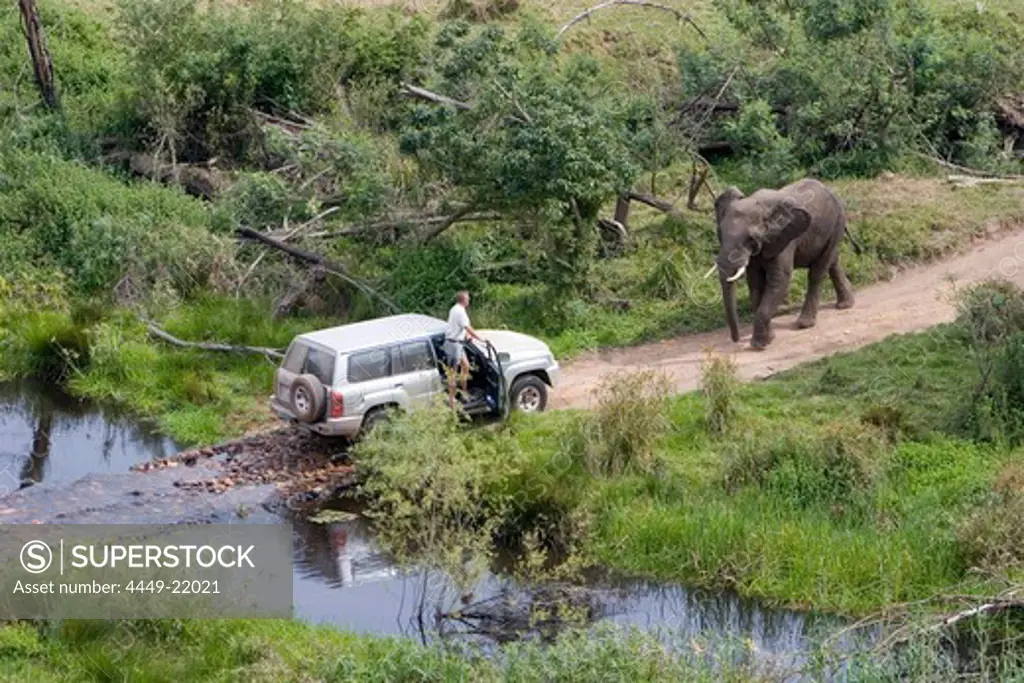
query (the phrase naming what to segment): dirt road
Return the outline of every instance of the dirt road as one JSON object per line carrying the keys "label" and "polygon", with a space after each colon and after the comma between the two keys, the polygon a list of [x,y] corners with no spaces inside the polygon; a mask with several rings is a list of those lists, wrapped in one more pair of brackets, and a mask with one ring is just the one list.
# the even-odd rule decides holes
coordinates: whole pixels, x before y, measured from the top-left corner
{"label": "dirt road", "polygon": [[[843,311],[835,310],[833,301],[824,300],[814,329],[794,330],[800,300],[794,313],[777,316],[773,322],[776,338],[766,351],[759,352],[749,349],[750,325],[741,328],[741,342],[732,344],[727,329],[632,347],[595,352],[564,364],[560,386],[551,394],[551,408],[588,408],[592,401],[592,391],[607,372],[652,369],[667,373],[679,394],[699,388],[699,370],[704,349],[710,347],[735,359],[741,379],[748,380],[763,378],[803,363],[877,342],[893,334],[913,333],[954,319],[954,309],[950,300],[953,289],[991,277],[1004,277],[1024,287],[1024,227],[983,242],[947,261],[905,269],[888,282],[882,282],[857,290],[855,308]],[[806,271],[801,269],[795,276],[805,281]]]}

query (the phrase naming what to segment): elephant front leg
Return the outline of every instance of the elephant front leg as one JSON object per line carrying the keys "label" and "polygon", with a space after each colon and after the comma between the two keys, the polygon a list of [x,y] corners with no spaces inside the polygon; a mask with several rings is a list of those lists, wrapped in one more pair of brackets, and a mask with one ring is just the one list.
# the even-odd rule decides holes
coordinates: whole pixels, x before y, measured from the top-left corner
{"label": "elephant front leg", "polygon": [[748,286],[751,309],[756,312],[759,308],[763,297],[766,284],[766,277],[764,269],[758,264],[750,264],[747,270],[746,275]]}
{"label": "elephant front leg", "polygon": [[820,288],[827,270],[827,265],[815,264],[808,269],[808,287],[804,303],[796,324],[797,329],[807,329],[815,326],[817,313],[820,301]]}
{"label": "elephant front leg", "polygon": [[754,318],[753,332],[750,344],[751,348],[755,350],[763,350],[775,339],[775,334],[771,324],[771,315],[763,312],[759,309]]}
{"label": "elephant front leg", "polygon": [[763,350],[774,340],[775,335],[771,322],[788,290],[792,269],[779,267],[774,268],[768,267],[765,271],[765,286],[754,316],[753,332],[750,345],[755,350]]}

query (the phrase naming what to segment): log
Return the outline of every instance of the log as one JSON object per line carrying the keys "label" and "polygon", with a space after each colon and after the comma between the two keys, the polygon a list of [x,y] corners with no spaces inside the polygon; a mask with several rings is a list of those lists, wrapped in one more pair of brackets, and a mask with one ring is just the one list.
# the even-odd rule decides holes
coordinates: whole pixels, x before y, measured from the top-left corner
{"label": "log", "polygon": [[401,83],[401,88],[404,93],[415,98],[439,104],[454,106],[458,109],[465,110],[471,110],[472,106],[468,103],[456,100],[420,87],[405,83]]}
{"label": "log", "polygon": [[253,239],[287,254],[298,260],[313,264],[322,267],[324,271],[342,279],[369,296],[381,302],[393,312],[397,313],[400,309],[397,305],[381,293],[370,287],[360,279],[352,275],[342,266],[329,261],[321,255],[310,252],[285,244],[279,240],[263,234],[250,228],[238,228],[237,233],[240,237]]}
{"label": "log", "polygon": [[634,192],[629,192],[628,197],[632,200],[637,201],[670,215],[677,217],[681,215],[679,211],[669,202],[649,194]]}
{"label": "log", "polygon": [[54,77],[52,60],[47,47],[35,0],[19,0],[19,5],[22,17],[23,28],[34,70],[35,78],[44,103],[50,110],[60,111],[60,101]]}
{"label": "log", "polygon": [[[451,219],[451,216],[431,216],[411,216],[407,218],[383,221],[346,227],[338,230],[327,230],[309,233],[304,237],[325,239],[355,236],[386,230],[413,229],[418,226],[435,226],[443,224]],[[470,213],[457,218],[453,223],[474,222],[488,222],[499,221],[504,218],[499,214],[492,212],[483,212],[479,213]]]}
{"label": "log", "polygon": [[916,155],[924,159],[928,160],[952,171],[969,176],[977,179],[982,178],[1019,181],[1024,179],[1024,175],[1016,175],[1012,174],[1004,175],[984,171],[956,164],[945,160],[937,156],[932,156],[919,152],[915,152]]}
{"label": "log", "polygon": [[219,352],[245,353],[262,355],[280,359],[284,359],[284,353],[279,350],[265,347],[258,347],[207,342],[195,342],[182,340],[166,332],[151,322],[147,322],[147,330],[153,336],[177,347]]}

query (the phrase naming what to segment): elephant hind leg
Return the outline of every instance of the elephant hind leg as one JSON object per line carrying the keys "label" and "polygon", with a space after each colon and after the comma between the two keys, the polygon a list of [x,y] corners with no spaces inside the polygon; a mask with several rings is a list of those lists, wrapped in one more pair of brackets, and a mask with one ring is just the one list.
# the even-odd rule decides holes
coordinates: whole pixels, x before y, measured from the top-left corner
{"label": "elephant hind leg", "polygon": [[808,284],[804,304],[796,323],[797,329],[807,329],[815,326],[820,297],[820,288],[828,267],[824,264],[817,263],[810,266],[808,270]]}
{"label": "elephant hind leg", "polygon": [[851,308],[854,304],[854,297],[852,287],[837,257],[829,269],[829,275],[837,295],[836,309],[842,310]]}

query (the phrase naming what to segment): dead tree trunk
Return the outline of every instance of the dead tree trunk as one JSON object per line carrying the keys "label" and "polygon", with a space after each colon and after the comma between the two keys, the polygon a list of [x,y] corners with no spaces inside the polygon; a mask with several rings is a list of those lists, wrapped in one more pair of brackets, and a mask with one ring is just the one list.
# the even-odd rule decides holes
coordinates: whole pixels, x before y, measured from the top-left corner
{"label": "dead tree trunk", "polygon": [[53,110],[60,110],[60,103],[54,77],[52,61],[46,44],[35,0],[19,0],[19,4],[23,22],[23,26],[33,64],[36,81],[43,100],[47,107]]}
{"label": "dead tree trunk", "polygon": [[621,195],[617,198],[614,216],[614,221],[620,224],[627,232],[629,228],[628,223],[628,219],[631,206],[631,201],[629,195]]}

